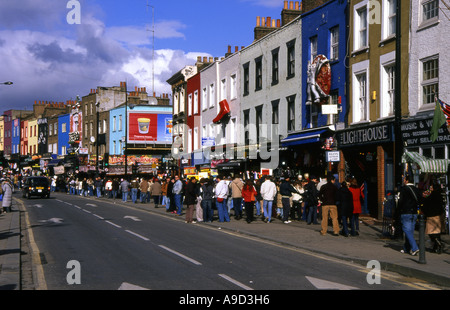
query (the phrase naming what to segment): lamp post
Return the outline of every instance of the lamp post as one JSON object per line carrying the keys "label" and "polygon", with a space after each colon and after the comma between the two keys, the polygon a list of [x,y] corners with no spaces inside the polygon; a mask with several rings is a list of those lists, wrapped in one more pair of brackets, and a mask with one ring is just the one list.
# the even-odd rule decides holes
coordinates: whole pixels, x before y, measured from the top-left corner
{"label": "lamp post", "polygon": [[7,85],[11,85],[14,83],[10,81],[6,81],[8,82],[4,82],[0,84]]}

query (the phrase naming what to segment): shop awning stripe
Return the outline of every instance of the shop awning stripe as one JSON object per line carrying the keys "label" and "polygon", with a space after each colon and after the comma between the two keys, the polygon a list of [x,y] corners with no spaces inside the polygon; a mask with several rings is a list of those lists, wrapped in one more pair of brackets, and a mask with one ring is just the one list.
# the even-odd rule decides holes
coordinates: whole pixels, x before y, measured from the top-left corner
{"label": "shop awning stripe", "polygon": [[405,151],[402,157],[402,163],[412,162],[417,164],[420,168],[421,172],[426,173],[447,173],[449,164],[450,164],[450,159],[434,159],[428,158],[416,152]]}

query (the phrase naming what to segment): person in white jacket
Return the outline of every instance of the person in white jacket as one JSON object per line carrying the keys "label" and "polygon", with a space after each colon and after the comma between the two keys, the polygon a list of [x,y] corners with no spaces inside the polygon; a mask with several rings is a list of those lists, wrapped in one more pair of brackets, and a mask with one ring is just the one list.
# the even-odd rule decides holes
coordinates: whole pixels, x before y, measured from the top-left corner
{"label": "person in white jacket", "polygon": [[260,191],[263,199],[263,210],[265,219],[263,220],[267,223],[270,223],[271,221],[272,207],[273,201],[277,193],[277,191],[275,183],[273,182],[271,177],[266,177],[266,179],[261,186],[261,187]]}
{"label": "person in white jacket", "polygon": [[218,182],[215,188],[216,204],[216,205],[218,212],[219,218],[219,222],[229,222],[230,220],[227,207],[227,201],[228,191],[229,189],[227,184],[225,180],[220,176],[216,177],[217,182]]}

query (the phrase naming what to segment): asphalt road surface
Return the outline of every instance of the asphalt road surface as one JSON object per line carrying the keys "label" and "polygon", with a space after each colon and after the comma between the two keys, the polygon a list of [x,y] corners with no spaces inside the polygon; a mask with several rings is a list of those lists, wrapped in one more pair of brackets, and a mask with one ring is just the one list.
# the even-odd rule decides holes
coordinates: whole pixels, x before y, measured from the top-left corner
{"label": "asphalt road surface", "polygon": [[131,202],[114,204],[112,200],[91,198],[56,193],[49,199],[23,199],[36,247],[39,252],[47,290],[107,290],[130,289],[169,290],[307,290],[323,289],[344,290],[352,289],[379,290],[412,289],[408,285],[395,281],[383,280],[381,284],[368,283],[368,270],[357,265],[270,243],[266,241],[235,234],[204,224],[185,224],[184,217],[169,217],[134,208]]}

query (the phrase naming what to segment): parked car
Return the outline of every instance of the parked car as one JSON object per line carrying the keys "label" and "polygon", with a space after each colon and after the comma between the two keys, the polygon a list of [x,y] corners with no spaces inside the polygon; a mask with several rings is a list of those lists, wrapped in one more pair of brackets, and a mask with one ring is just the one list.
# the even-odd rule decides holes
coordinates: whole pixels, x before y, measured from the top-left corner
{"label": "parked car", "polygon": [[22,188],[22,195],[25,199],[26,196],[29,200],[32,196],[39,196],[43,198],[46,197],[46,198],[50,198],[50,184],[49,180],[45,177],[28,177],[25,181]]}

